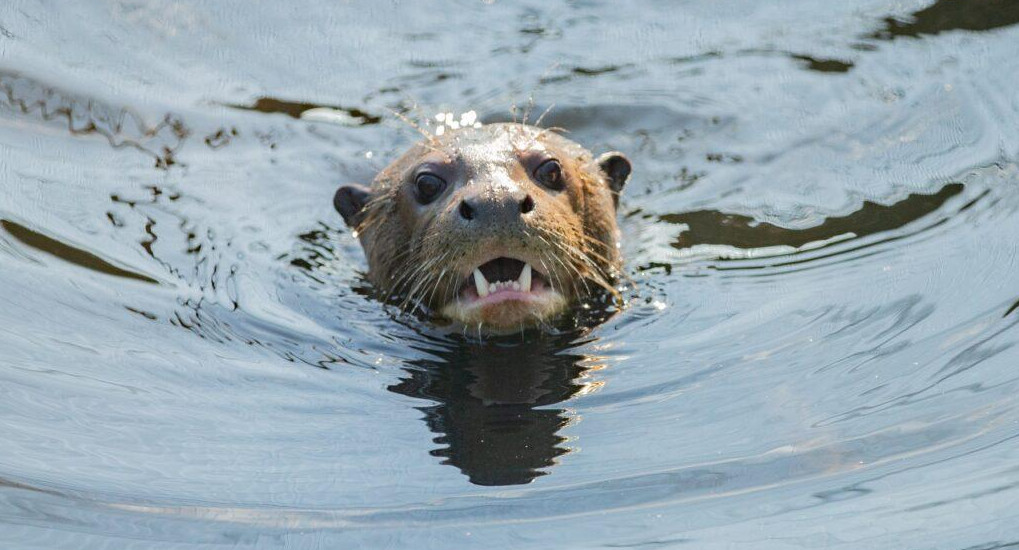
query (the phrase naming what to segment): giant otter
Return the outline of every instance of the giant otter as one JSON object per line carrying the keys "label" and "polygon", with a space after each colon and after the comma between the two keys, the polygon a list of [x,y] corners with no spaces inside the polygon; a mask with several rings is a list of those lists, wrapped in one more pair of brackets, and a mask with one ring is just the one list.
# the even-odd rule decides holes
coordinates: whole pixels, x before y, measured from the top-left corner
{"label": "giant otter", "polygon": [[615,293],[612,283],[620,264],[619,235],[615,216],[620,194],[632,168],[627,158],[616,151],[595,157],[585,148],[554,131],[516,123],[501,123],[460,129],[422,140],[376,176],[371,186],[345,185],[336,192],[333,204],[359,238],[368,259],[370,281],[384,296],[400,298],[402,305],[422,306],[433,314],[489,334],[505,333],[545,324],[597,289]]}

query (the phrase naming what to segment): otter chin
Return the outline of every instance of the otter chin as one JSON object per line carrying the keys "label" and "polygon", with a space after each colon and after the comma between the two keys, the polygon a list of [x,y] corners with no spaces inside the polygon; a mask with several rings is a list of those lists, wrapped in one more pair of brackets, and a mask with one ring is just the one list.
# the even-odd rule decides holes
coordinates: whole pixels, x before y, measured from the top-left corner
{"label": "otter chin", "polygon": [[512,122],[457,129],[419,142],[378,174],[370,187],[356,184],[342,186],[334,196],[335,207],[360,240],[369,264],[368,279],[384,298],[396,300],[403,309],[416,308],[478,331],[499,334],[551,323],[596,291],[615,293],[613,284],[621,262],[616,214],[620,194],[630,174],[631,164],[623,154],[611,151],[595,158],[587,149],[552,130]]}

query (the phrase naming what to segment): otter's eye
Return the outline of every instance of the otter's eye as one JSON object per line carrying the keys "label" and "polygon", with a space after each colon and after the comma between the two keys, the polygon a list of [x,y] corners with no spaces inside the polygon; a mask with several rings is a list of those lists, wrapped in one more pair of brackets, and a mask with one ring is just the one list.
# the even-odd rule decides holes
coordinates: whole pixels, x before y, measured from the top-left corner
{"label": "otter's eye", "polygon": [[418,202],[424,205],[432,202],[441,194],[446,185],[445,180],[435,174],[426,172],[416,176],[415,181],[415,185],[416,195]]}
{"label": "otter's eye", "polygon": [[544,162],[534,170],[534,178],[545,187],[554,190],[563,190],[564,184],[561,164],[556,159],[551,159]]}

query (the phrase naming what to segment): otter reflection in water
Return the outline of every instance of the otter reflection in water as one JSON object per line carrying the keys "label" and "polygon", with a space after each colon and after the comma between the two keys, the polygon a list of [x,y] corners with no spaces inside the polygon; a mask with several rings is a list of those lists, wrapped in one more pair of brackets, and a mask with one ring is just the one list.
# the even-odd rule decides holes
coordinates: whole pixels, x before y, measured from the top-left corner
{"label": "otter reflection in water", "polygon": [[474,483],[480,485],[502,485],[523,484],[549,472],[541,470],[554,465],[557,457],[567,452],[560,430],[571,422],[572,415],[564,409],[546,407],[565,401],[588,387],[581,379],[586,371],[599,368],[595,358],[570,353],[567,339],[546,338],[517,345],[462,343],[437,353],[438,358],[413,361],[405,369],[408,375],[389,389],[396,393],[438,402],[434,405],[419,407],[429,428],[438,435],[433,441],[444,446],[431,451],[431,455],[445,458],[444,464],[456,466]]}

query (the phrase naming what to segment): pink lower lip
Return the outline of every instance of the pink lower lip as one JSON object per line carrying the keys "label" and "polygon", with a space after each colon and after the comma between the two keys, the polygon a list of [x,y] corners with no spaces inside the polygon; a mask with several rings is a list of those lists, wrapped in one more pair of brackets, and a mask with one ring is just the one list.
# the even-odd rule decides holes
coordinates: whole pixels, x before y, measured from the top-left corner
{"label": "pink lower lip", "polygon": [[498,304],[504,302],[511,301],[530,302],[539,301],[547,297],[548,289],[539,282],[535,280],[530,291],[515,290],[510,288],[501,289],[491,293],[484,297],[480,297],[477,293],[475,288],[470,287],[463,291],[460,297],[462,303],[471,306],[484,306]]}
{"label": "pink lower lip", "polygon": [[470,297],[469,302],[472,305],[490,305],[512,300],[521,301],[531,301],[539,299],[539,295],[533,292],[528,292],[512,290],[500,290],[483,297],[476,297],[476,294]]}

